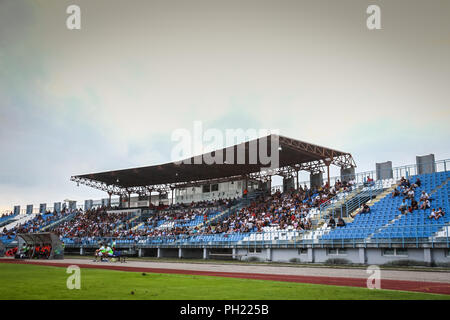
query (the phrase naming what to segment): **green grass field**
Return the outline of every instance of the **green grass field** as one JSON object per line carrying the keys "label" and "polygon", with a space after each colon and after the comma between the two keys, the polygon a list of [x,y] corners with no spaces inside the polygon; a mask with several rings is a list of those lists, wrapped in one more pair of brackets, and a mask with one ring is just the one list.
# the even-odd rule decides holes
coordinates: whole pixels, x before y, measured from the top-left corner
{"label": "green grass field", "polygon": [[176,300],[180,299],[193,300],[209,299],[207,300],[248,299],[258,300],[273,299],[290,300],[311,299],[438,299],[450,299],[449,295],[441,295],[387,290],[371,290],[363,288],[344,287],[258,280],[239,279],[207,276],[201,276],[131,272],[93,269],[81,269],[81,290],[69,290],[66,285],[67,279],[71,275],[66,273],[66,268],[28,265],[0,264],[0,299],[89,299],[123,299]]}

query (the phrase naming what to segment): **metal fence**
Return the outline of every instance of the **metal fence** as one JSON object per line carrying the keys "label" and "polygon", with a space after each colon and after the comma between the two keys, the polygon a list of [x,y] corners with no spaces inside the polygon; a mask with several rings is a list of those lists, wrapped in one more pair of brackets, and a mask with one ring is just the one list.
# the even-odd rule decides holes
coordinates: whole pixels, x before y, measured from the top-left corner
{"label": "metal fence", "polygon": [[[393,167],[390,169],[385,169],[366,171],[353,174],[334,176],[330,176],[330,184],[333,185],[338,181],[352,181],[357,185],[366,184],[369,178],[375,181],[380,181],[382,176],[390,176],[396,181],[400,180],[403,177],[408,178],[420,174],[420,170],[424,168],[431,172],[445,172],[450,170],[450,159],[445,159],[427,163],[413,164],[403,166]],[[271,193],[275,192],[277,190],[283,191],[283,185],[276,185],[271,187]],[[309,180],[297,182],[302,188],[304,185],[311,187]],[[327,184],[328,178],[326,177],[322,179],[322,185]]]}

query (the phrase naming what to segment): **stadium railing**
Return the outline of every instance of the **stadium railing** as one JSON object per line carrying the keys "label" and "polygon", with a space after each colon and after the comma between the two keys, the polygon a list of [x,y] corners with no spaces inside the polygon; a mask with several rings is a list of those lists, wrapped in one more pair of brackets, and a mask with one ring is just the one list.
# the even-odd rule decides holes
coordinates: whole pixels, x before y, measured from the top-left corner
{"label": "stadium railing", "polygon": [[[135,246],[139,247],[154,246],[177,247],[188,246],[241,247],[290,247],[297,248],[309,245],[351,246],[372,244],[377,246],[384,245],[390,246],[394,244],[404,245],[411,245],[430,244],[432,247],[437,244],[450,248],[450,223],[437,220],[429,224],[411,225],[406,225],[378,233],[370,227],[358,227],[350,232],[346,230],[342,234],[334,233],[332,237],[327,237],[322,230],[284,230],[269,232],[262,232],[219,234],[207,234],[152,237],[121,238],[103,237],[84,239],[77,238],[71,239],[67,238],[62,239],[66,245],[83,245],[94,246],[100,243],[110,243],[115,242],[118,247]],[[366,234],[368,230],[372,237],[364,237],[360,234]],[[333,229],[338,231],[340,226]]]}

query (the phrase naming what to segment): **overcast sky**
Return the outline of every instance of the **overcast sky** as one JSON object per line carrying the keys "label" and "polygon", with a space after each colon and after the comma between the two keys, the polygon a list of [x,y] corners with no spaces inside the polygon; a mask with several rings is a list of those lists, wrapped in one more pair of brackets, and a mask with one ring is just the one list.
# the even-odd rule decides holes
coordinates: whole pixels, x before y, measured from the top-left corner
{"label": "overcast sky", "polygon": [[[450,0],[417,1],[407,0],[386,1],[214,0],[141,0],[69,0],[0,0],[0,212],[15,205],[59,201],[69,198],[79,200],[105,197],[104,193],[70,182],[71,175],[170,162],[173,143],[171,133],[178,128],[192,129],[194,120],[202,120],[204,128],[231,129],[278,129],[282,135],[352,153],[359,171],[374,170],[376,162],[392,160],[394,166],[414,163],[416,155],[435,154],[436,159],[450,158]],[[68,30],[66,7],[75,3],[81,7],[81,30]],[[366,9],[372,3],[381,7],[381,30],[368,30]]]}

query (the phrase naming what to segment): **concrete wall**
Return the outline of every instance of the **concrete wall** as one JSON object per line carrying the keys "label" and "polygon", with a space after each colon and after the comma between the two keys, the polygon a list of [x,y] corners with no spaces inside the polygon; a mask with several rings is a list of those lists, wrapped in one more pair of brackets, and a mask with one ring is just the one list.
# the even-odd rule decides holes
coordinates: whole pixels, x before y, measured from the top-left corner
{"label": "concrete wall", "polygon": [[431,260],[436,263],[443,263],[450,264],[450,249],[434,249],[432,250],[431,251]]}
{"label": "concrete wall", "polygon": [[323,180],[323,174],[321,171],[320,173],[312,174],[310,174],[310,188],[318,187],[322,186]]}
{"label": "concrete wall", "polygon": [[330,259],[345,259],[350,261],[353,263],[359,263],[359,249],[348,248],[344,249],[338,248],[331,249],[333,248],[321,248],[319,249],[314,249],[314,263],[323,263]]}
{"label": "concrete wall", "polygon": [[[236,251],[237,255],[239,255],[242,257],[237,257],[237,259],[241,259],[243,261],[251,261],[256,258],[259,261],[267,261],[267,254],[266,249],[261,249],[260,248],[261,252],[255,252],[253,248],[249,248],[251,249],[237,249]],[[260,249],[256,250],[259,251],[259,250]]]}
{"label": "concrete wall", "polygon": [[284,191],[288,190],[295,189],[295,181],[293,177],[289,177],[291,178],[283,178],[283,189]]}
{"label": "concrete wall", "polygon": [[278,249],[272,249],[272,261],[287,262],[293,262],[290,260],[294,259],[298,259],[302,261],[303,263],[303,260],[299,254],[299,250],[297,249],[286,249],[282,250]]}
{"label": "concrete wall", "polygon": [[[138,248],[139,256],[143,257],[178,258],[191,259],[232,259],[253,262],[265,262],[269,261],[287,263],[324,263],[331,259],[344,259],[353,264],[381,265],[395,261],[400,261],[405,260],[444,266],[450,266],[450,249],[436,248],[409,248],[405,249],[397,248],[355,248],[352,247],[348,248],[311,248],[239,248]],[[86,255],[93,255],[96,248],[65,248],[66,253]],[[214,254],[219,254],[219,256],[214,256]]]}
{"label": "concrete wall", "polygon": [[387,161],[387,162],[380,163],[376,163],[376,170],[377,180],[389,179],[393,178],[392,163],[391,161]]}
{"label": "concrete wall", "polygon": [[[175,203],[189,203],[193,201],[197,201],[212,200],[222,198],[231,198],[238,197],[242,196],[242,192],[244,188],[245,182],[244,180],[237,180],[239,181],[226,182],[222,182],[214,184],[205,184],[210,191],[208,192],[203,192],[203,185],[194,187],[180,188],[175,190]],[[248,190],[250,191],[256,189],[257,185],[249,181],[248,184]],[[218,190],[211,190],[212,185],[217,185]]]}
{"label": "concrete wall", "polygon": [[354,179],[355,177],[355,169],[354,167],[352,168],[341,168],[340,173],[340,177],[342,182],[345,181],[349,182],[349,181]]}
{"label": "concrete wall", "polygon": [[428,174],[433,173],[436,171],[435,158],[434,154],[429,154],[431,155],[420,156],[416,156],[416,162],[418,174]]}
{"label": "concrete wall", "polygon": [[366,249],[367,264],[383,264],[394,261],[401,260],[405,260],[424,261],[424,249],[417,249],[411,248],[407,249],[407,255],[398,255],[399,251],[394,255],[389,255],[385,253],[385,249],[373,249]]}
{"label": "concrete wall", "polygon": [[448,249],[407,248],[405,252],[400,249],[391,249],[387,252],[382,248],[345,248],[345,251],[337,247],[335,251],[333,248],[307,248],[289,249],[277,248],[273,249],[261,248],[260,252],[256,252],[251,248],[249,249],[235,249],[236,255],[241,255],[241,260],[252,261],[255,257],[258,261],[289,262],[312,263],[324,263],[330,259],[344,259],[354,264],[379,265],[385,264],[394,261],[404,260],[443,264],[450,264],[450,253]]}

